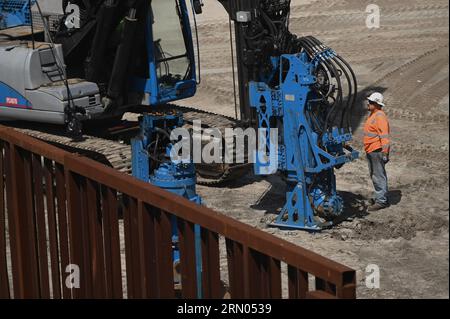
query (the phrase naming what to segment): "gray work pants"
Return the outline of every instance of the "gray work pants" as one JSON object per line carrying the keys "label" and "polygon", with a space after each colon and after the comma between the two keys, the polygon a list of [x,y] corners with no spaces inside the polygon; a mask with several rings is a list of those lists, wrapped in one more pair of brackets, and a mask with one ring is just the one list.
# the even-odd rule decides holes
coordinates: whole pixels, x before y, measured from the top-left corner
{"label": "gray work pants", "polygon": [[383,159],[383,152],[374,152],[372,153],[368,153],[367,156],[369,167],[370,176],[373,182],[374,187],[375,191],[373,199],[374,199],[376,203],[383,205],[388,205],[388,181],[385,166]]}

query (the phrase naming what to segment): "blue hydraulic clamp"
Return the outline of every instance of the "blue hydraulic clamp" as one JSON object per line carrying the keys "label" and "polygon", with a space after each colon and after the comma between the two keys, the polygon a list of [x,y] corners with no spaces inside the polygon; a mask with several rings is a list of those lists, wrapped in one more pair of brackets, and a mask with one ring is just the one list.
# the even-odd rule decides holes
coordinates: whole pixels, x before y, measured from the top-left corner
{"label": "blue hydraulic clamp", "polygon": [[[169,113],[144,114],[140,121],[140,135],[131,141],[132,151],[132,173],[135,178],[144,181],[185,198],[200,205],[202,201],[201,197],[196,193],[196,176],[195,165],[191,163],[172,161],[170,156],[173,145],[170,139],[170,132],[174,129],[182,127],[184,122],[181,113],[167,112]],[[196,253],[198,297],[201,298],[202,294],[201,285],[202,263],[200,226],[195,224],[195,241]],[[178,240],[177,219],[174,215],[171,222],[172,228],[173,256],[174,268],[179,265],[180,255],[178,244]]]}
{"label": "blue hydraulic clamp", "polygon": [[[256,109],[258,116],[259,128],[264,128],[266,132],[262,139],[266,141],[267,146],[262,151],[258,151],[255,162],[255,173],[261,175],[273,174],[279,171],[284,172],[291,188],[286,194],[286,203],[276,220],[271,226],[312,231],[319,231],[332,225],[332,220],[341,215],[343,211],[343,200],[337,193],[334,169],[358,158],[359,153],[348,146],[347,142],[352,141],[352,134],[341,129],[335,128],[323,134],[314,130],[314,123],[318,123],[316,106],[314,102],[314,95],[311,87],[318,81],[314,75],[316,64],[304,53],[292,55],[283,55],[278,59],[273,59],[274,64],[278,63],[280,67],[279,84],[275,87],[270,87],[264,82],[250,82],[250,102],[252,107]],[[272,134],[276,129],[279,134]],[[278,148],[272,147],[277,142]],[[271,159],[265,162],[260,159]],[[273,123],[281,123],[274,127]]]}

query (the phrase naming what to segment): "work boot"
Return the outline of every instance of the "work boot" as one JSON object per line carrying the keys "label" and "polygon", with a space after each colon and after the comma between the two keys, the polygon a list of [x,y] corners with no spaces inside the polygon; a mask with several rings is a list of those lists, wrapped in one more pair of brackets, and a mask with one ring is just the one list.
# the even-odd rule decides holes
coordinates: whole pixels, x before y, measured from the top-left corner
{"label": "work boot", "polygon": [[376,211],[384,209],[388,207],[388,205],[384,204],[376,203],[368,207],[368,211]]}

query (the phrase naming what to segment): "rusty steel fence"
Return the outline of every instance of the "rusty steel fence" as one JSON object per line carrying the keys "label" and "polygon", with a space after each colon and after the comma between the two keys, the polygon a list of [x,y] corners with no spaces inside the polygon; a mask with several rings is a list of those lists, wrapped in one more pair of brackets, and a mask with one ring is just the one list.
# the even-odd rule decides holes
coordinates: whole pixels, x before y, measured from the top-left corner
{"label": "rusty steel fence", "polygon": [[[231,298],[280,298],[286,295],[290,298],[355,298],[356,275],[354,270],[204,207],[193,203],[77,154],[72,154],[8,128],[0,126],[0,230],[0,298],[196,298],[199,282],[204,298],[223,298],[224,279]],[[181,285],[177,288],[175,284],[172,250],[171,220],[173,215],[177,217],[179,240]],[[201,247],[202,263],[201,280],[197,280],[194,224],[201,226]],[[80,288],[67,286],[67,265],[78,265],[80,269]]]}

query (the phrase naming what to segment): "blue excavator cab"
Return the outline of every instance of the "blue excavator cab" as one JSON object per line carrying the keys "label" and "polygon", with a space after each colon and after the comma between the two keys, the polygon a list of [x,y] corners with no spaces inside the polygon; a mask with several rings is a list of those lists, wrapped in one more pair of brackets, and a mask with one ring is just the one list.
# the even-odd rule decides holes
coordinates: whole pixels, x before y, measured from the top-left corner
{"label": "blue excavator cab", "polygon": [[[0,0],[0,30],[14,27],[24,25],[28,25],[31,23],[30,10],[30,0]],[[35,2],[32,0],[31,4]]]}
{"label": "blue excavator cab", "polygon": [[[73,135],[81,135],[81,121],[115,119],[138,106],[157,106],[195,96],[197,83],[195,56],[187,0],[121,1],[117,0],[99,1],[76,1],[62,2],[64,15],[59,17],[56,30],[51,33],[52,43],[40,42],[30,35],[28,44],[17,41],[14,34],[10,35],[3,29],[0,44],[0,61],[6,61],[0,74],[0,101],[6,109],[0,116],[4,118],[58,124],[64,124]],[[12,17],[16,17],[17,24],[26,25],[31,23],[30,6],[34,1],[10,1],[0,0],[0,10],[3,26],[13,26]],[[24,63],[25,57],[17,55],[20,50],[34,63],[21,74],[13,63]],[[80,22],[78,27],[70,23],[75,5],[78,9]],[[29,78],[31,85],[17,85],[16,80],[23,82]],[[24,113],[23,106],[29,111]]]}
{"label": "blue excavator cab", "polygon": [[153,0],[149,9],[146,33],[148,57],[149,78],[134,78],[132,89],[138,92],[143,92],[148,98],[148,104],[153,105],[159,105],[191,97],[195,95],[197,82],[196,77],[195,59],[192,33],[189,18],[189,11],[185,0]]}

